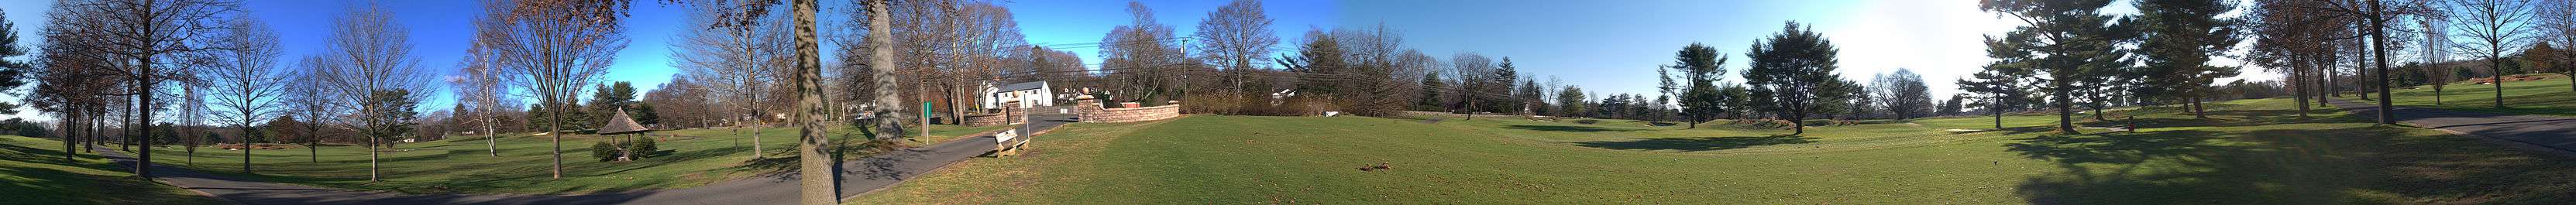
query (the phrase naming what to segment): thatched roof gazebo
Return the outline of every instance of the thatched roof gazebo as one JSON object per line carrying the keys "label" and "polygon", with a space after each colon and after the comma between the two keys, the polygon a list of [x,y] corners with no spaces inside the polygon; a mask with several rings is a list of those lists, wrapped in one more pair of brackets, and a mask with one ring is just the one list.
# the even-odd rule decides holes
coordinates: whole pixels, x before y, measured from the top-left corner
{"label": "thatched roof gazebo", "polygon": [[604,125],[597,130],[597,134],[602,135],[627,134],[637,134],[650,131],[652,130],[643,126],[632,120],[625,110],[619,109],[615,115]]}
{"label": "thatched roof gazebo", "polygon": [[[615,115],[604,125],[597,130],[596,134],[604,136],[626,134],[642,134],[652,130],[641,125],[633,120],[623,109],[619,109]],[[648,142],[652,139],[630,139],[631,137],[623,137],[609,138],[620,142],[613,143],[617,150],[614,161],[629,161],[643,156],[638,154],[649,154],[659,148],[649,144],[637,144],[639,143]]]}

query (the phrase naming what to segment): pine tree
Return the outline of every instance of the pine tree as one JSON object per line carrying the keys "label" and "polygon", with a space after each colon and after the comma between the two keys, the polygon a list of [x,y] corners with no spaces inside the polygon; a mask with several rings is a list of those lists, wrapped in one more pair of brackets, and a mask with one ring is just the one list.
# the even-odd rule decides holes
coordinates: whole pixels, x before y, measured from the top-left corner
{"label": "pine tree", "polygon": [[2116,61],[2127,58],[2115,43],[2123,40],[2121,25],[2114,22],[2115,16],[2102,14],[2100,10],[2110,4],[2112,0],[1990,0],[1981,2],[1980,10],[2000,13],[2030,24],[2018,27],[2002,36],[1987,36],[1988,56],[1995,59],[2000,66],[1987,66],[1989,70],[2000,70],[2013,76],[2023,76],[2047,95],[2051,106],[2058,111],[2059,120],[2056,130],[2062,133],[2077,133],[2073,124],[2073,105],[2083,90],[2081,82],[2104,77],[2098,69],[2116,66]]}
{"label": "pine tree", "polygon": [[1691,121],[1689,128],[1695,129],[1697,124],[1712,119],[1715,115],[1725,112],[1729,106],[1723,101],[1727,99],[1716,85],[1728,71],[1724,66],[1729,58],[1719,53],[1714,47],[1698,43],[1693,43],[1676,52],[1674,65],[1669,68],[1681,70],[1681,79],[1687,82],[1665,86],[1684,86],[1682,87],[1665,89],[1679,89],[1679,103],[1682,107],[1682,113]]}
{"label": "pine tree", "polygon": [[[1848,92],[1835,92],[1835,86],[1845,86],[1839,75],[1834,73],[1838,66],[1837,54],[1839,50],[1822,35],[1800,25],[1794,21],[1784,22],[1782,31],[1762,40],[1757,40],[1745,54],[1752,62],[1743,76],[1752,87],[1751,92],[1754,104],[1792,122],[1802,122],[1809,115],[1818,113],[1821,103],[1845,98]],[[1793,123],[1793,135],[1803,134],[1803,123]]]}

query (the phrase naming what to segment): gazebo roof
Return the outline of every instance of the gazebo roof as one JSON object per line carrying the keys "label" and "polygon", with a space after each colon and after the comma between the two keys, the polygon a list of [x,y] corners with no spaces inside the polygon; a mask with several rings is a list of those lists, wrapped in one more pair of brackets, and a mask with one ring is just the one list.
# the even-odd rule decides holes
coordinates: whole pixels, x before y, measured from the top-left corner
{"label": "gazebo roof", "polygon": [[621,108],[617,112],[607,123],[597,130],[597,134],[605,135],[618,134],[626,134],[647,132],[652,130],[643,126],[632,120],[630,116]]}

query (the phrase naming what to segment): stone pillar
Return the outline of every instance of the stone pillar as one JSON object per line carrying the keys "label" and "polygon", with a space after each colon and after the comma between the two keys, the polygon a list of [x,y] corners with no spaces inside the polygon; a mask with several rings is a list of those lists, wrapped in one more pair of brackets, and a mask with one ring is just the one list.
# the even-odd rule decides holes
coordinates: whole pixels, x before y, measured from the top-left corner
{"label": "stone pillar", "polygon": [[1085,94],[1081,94],[1076,97],[1077,105],[1075,109],[1075,114],[1082,122],[1097,122],[1097,113],[1100,113],[1102,108],[1098,100],[1091,95]]}
{"label": "stone pillar", "polygon": [[1002,111],[1005,119],[1003,124],[1016,124],[1025,123],[1026,120],[1021,116],[1026,114],[1027,110],[1028,109],[1019,107],[1020,102],[1004,102]]}

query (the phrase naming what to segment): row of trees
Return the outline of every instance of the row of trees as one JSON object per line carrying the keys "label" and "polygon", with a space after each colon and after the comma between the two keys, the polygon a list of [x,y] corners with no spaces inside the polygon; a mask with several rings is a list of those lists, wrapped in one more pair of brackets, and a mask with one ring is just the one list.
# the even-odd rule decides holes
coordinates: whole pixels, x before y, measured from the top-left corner
{"label": "row of trees", "polygon": [[[755,123],[775,98],[761,96],[794,96],[791,122],[801,128],[805,176],[831,176],[822,123],[835,113],[866,112],[879,116],[898,116],[892,51],[906,45],[926,63],[913,78],[918,82],[943,76],[951,104],[971,87],[972,75],[932,75],[1003,69],[1008,62],[966,54],[1022,51],[1007,11],[988,2],[974,1],[857,1],[864,9],[847,9],[854,14],[845,59],[868,59],[846,63],[834,89],[876,99],[861,105],[829,103],[814,27],[815,1],[671,1],[701,9],[706,16],[691,27],[714,32],[693,45],[731,46],[679,54],[701,69],[743,69],[747,72],[692,72],[683,83],[668,84],[642,103],[632,100],[633,89],[625,83],[602,84],[586,106],[577,104],[579,94],[607,73],[615,53],[626,46],[621,20],[630,1],[504,0],[484,2],[485,14],[477,17],[468,57],[459,63],[465,76],[447,80],[461,98],[448,124],[474,125],[485,133],[498,133],[512,113],[544,131],[568,130],[565,125],[597,116],[572,116],[583,110],[602,115],[619,110],[641,111],[650,122],[653,104],[705,108],[715,107],[715,99],[742,99],[745,117],[715,117],[713,113],[687,113],[678,118],[700,127],[718,122]],[[407,29],[393,22],[391,12],[372,4],[354,7],[336,20],[327,49],[280,67],[275,35],[233,0],[72,0],[57,2],[47,22],[41,54],[32,63],[0,62],[0,71],[11,72],[6,85],[17,85],[22,75],[39,85],[27,104],[61,117],[67,150],[86,141],[94,147],[99,132],[113,120],[129,133],[154,133],[162,109],[197,110],[201,99],[213,102],[217,118],[246,135],[259,123],[288,135],[305,135],[303,144],[320,143],[315,136],[344,131],[364,137],[371,150],[397,136],[418,134],[418,100],[435,89],[412,52]],[[832,202],[831,177],[807,177],[805,200],[816,203]],[[150,177],[152,138],[132,138],[141,148],[137,176]],[[562,177],[560,137],[556,136],[554,176]],[[534,98],[530,111],[514,111],[522,105],[512,97]],[[889,39],[906,36],[930,39],[899,44]],[[28,53],[14,46],[0,51],[12,57]],[[994,42],[965,46],[923,42]],[[923,29],[896,36],[888,30]],[[906,19],[906,25],[891,25],[889,19]],[[17,36],[0,36],[0,40],[14,44]],[[962,11],[976,18],[950,18]],[[1064,57],[1056,52],[1042,52],[1044,57]],[[1072,59],[1046,59],[1055,62],[1080,62]],[[15,28],[1,23],[0,30]]]}
{"label": "row of trees", "polygon": [[[1713,47],[1698,43],[1690,44],[1675,52],[1674,63],[1657,68],[1660,83],[1658,96],[1635,94],[1609,94],[1605,97],[1589,97],[1583,89],[1574,86],[1540,87],[1533,83],[1524,83],[1527,89],[1553,89],[1554,95],[1516,94],[1511,96],[1537,96],[1554,101],[1529,100],[1524,102],[1535,108],[1552,107],[1555,115],[1652,120],[1686,120],[1693,129],[1699,123],[1717,119],[1779,119],[1797,122],[1818,118],[1837,119],[1906,119],[1960,113],[1961,96],[1954,96],[1943,104],[1935,103],[1921,75],[1902,68],[1873,76],[1867,85],[1836,75],[1838,50],[1831,41],[1794,21],[1784,23],[1782,31],[1763,39],[1758,39],[1744,53],[1748,67],[1737,73],[1724,66],[1731,60]],[[1729,74],[1738,75],[1746,82],[1724,82]],[[1803,123],[1790,123],[1795,133],[1803,133]]]}
{"label": "row of trees", "polygon": [[1980,8],[2026,24],[2002,35],[1986,37],[1988,56],[1997,59],[1981,71],[1959,81],[1962,90],[1975,94],[1975,102],[1964,102],[1997,117],[1999,128],[2002,112],[2037,109],[2057,111],[2057,131],[2073,133],[2076,109],[2091,108],[2096,120],[2107,120],[2101,109],[2113,106],[2158,104],[2169,103],[2185,106],[2190,114],[2201,115],[2200,102],[2211,101],[2220,91],[2211,86],[2218,79],[2238,75],[2238,67],[2211,65],[2211,60],[2232,50],[2244,37],[2245,19],[2220,17],[2237,10],[2234,2],[2213,0],[2150,0],[2132,1],[2141,12],[2134,15],[2103,14],[2100,10],[2114,1],[1985,1]]}
{"label": "row of trees", "polygon": [[[25,67],[38,87],[26,103],[60,117],[67,150],[85,141],[95,147],[113,109],[121,113],[116,127],[131,130],[123,133],[155,133],[159,116],[178,117],[182,127],[193,127],[208,115],[233,130],[235,142],[246,144],[262,131],[250,130],[274,118],[292,114],[311,114],[302,118],[348,130],[358,130],[373,146],[408,130],[415,114],[409,106],[419,98],[408,91],[424,89],[403,79],[420,75],[397,72],[411,67],[403,52],[409,48],[402,35],[406,31],[387,20],[390,14],[369,5],[338,18],[326,50],[305,58],[293,66],[280,67],[276,33],[256,19],[248,18],[237,2],[210,0],[81,0],[59,2],[47,13],[53,17],[43,32],[42,55]],[[154,139],[128,137],[128,144],[139,145],[137,175],[148,177]],[[312,136],[290,136],[311,143],[321,138]],[[309,126],[305,133],[320,133],[321,126]],[[197,141],[188,139],[192,156]],[[244,172],[251,171],[245,158]]]}
{"label": "row of trees", "polygon": [[[2252,63],[2266,67],[2267,71],[2290,74],[2284,85],[2306,110],[2312,100],[2320,103],[2330,96],[2340,96],[2349,91],[2361,91],[2361,98],[2368,99],[2375,90],[2383,109],[2388,108],[2388,87],[2430,84],[2437,96],[2452,81],[2478,77],[2494,88],[2492,106],[2506,107],[2502,76],[2538,72],[2575,74],[2576,56],[2552,45],[2576,44],[2576,1],[2474,0],[2403,0],[2357,1],[2283,0],[2255,2],[2242,26],[2256,42],[2248,56]],[[2388,111],[2381,110],[2381,123],[2393,123]],[[2390,54],[2415,56],[2391,58]]]}

